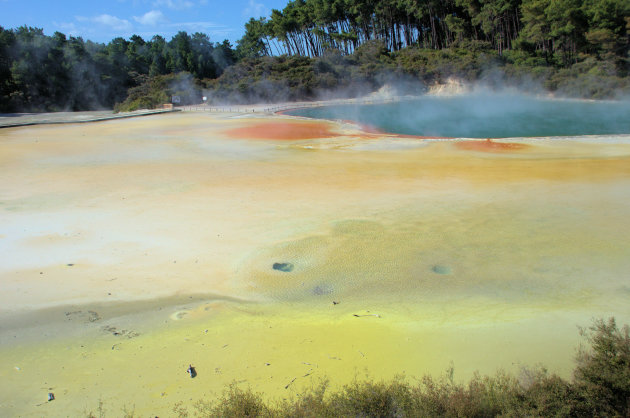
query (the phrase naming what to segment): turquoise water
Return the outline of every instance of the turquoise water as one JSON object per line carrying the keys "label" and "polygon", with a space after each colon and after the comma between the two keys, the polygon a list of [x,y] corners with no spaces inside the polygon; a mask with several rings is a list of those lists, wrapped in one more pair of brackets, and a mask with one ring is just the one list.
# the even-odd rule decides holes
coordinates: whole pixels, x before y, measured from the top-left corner
{"label": "turquoise water", "polygon": [[287,114],[314,118],[352,120],[388,132],[411,135],[481,138],[594,135],[605,134],[630,134],[630,101],[606,102],[543,99],[519,95],[497,94],[492,95],[471,94],[471,95],[447,97],[427,96],[412,100],[394,103],[363,105],[340,105],[298,109],[287,112]]}

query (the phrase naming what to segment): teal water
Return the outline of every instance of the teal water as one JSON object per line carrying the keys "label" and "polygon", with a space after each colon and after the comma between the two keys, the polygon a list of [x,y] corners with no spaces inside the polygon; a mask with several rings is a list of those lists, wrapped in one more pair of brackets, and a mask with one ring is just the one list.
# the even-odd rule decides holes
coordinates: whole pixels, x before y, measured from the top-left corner
{"label": "teal water", "polygon": [[362,105],[340,105],[290,110],[287,114],[321,119],[352,120],[387,132],[412,135],[452,137],[483,138],[595,135],[612,134],[630,134],[630,101],[592,101],[544,99],[520,95],[498,94],[473,94],[453,97],[427,96],[412,100],[393,103]]}

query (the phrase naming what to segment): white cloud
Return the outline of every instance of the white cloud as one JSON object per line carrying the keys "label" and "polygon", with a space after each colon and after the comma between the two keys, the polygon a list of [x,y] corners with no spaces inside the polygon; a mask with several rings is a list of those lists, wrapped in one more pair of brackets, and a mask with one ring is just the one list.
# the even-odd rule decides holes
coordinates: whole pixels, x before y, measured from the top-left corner
{"label": "white cloud", "polygon": [[121,31],[129,31],[134,27],[128,20],[119,18],[108,14],[103,14],[89,19],[78,17],[76,18],[80,21],[88,20],[108,27],[114,30]]}
{"label": "white cloud", "polygon": [[222,41],[227,38],[231,35],[236,32],[238,32],[233,29],[229,28],[220,29],[222,28],[218,28],[213,30],[209,30],[208,33],[210,36],[211,40],[216,41]]}
{"label": "white cloud", "polygon": [[79,30],[74,22],[66,23],[68,22],[56,22],[56,21],[52,24],[56,27],[60,29],[66,34],[72,36],[76,36],[79,32]]}
{"label": "white cloud", "polygon": [[152,26],[156,26],[160,23],[166,22],[167,20],[163,13],[157,10],[153,10],[148,12],[141,16],[134,16],[133,19],[137,22],[143,25]]}
{"label": "white cloud", "polygon": [[250,17],[256,17],[267,16],[269,13],[269,11],[265,5],[261,3],[257,3],[255,0],[249,0],[248,6],[243,10],[243,16]]}
{"label": "white cloud", "polygon": [[209,21],[199,21],[195,22],[170,22],[161,26],[161,34],[166,37],[173,36],[180,31],[185,31],[190,35],[196,32],[200,32],[206,34],[208,34],[213,42],[224,39],[237,31],[228,26]]}
{"label": "white cloud", "polygon": [[178,22],[176,23],[170,23],[167,25],[171,27],[186,28],[189,30],[194,29],[198,30],[205,29],[223,29],[227,26],[212,22]]}
{"label": "white cloud", "polygon": [[159,7],[164,6],[176,10],[181,10],[190,8],[194,6],[194,2],[187,0],[153,0],[153,7]]}
{"label": "white cloud", "polygon": [[218,32],[222,33],[228,31],[232,31],[227,26],[207,21],[200,21],[196,22],[184,22],[170,23],[166,26],[179,30],[184,30],[190,32],[201,32],[205,33],[212,32]]}

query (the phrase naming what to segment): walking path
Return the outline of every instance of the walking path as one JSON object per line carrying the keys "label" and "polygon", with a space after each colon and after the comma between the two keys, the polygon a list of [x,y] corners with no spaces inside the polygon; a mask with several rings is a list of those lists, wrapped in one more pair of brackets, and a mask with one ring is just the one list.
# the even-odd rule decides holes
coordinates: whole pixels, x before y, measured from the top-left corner
{"label": "walking path", "polygon": [[271,114],[293,109],[337,105],[390,103],[405,100],[412,100],[413,96],[385,96],[371,95],[359,98],[312,101],[288,102],[272,104],[225,105],[215,106],[205,104],[182,106],[171,110],[159,109],[150,110],[146,109],[130,112],[114,113],[110,110],[75,112],[25,113],[0,114],[0,128],[5,128],[47,124],[85,123],[159,114],[180,111],[209,112],[216,113],[262,113]]}
{"label": "walking path", "polygon": [[366,96],[366,97],[346,99],[338,99],[314,101],[287,102],[275,104],[259,104],[237,105],[224,105],[216,106],[203,104],[197,105],[184,106],[180,107],[181,110],[188,111],[223,112],[230,113],[275,113],[298,108],[308,108],[324,106],[341,105],[356,104],[354,105],[365,104],[388,103],[406,100],[410,100],[416,97],[410,96],[395,97],[393,96],[384,97]]}
{"label": "walking path", "polygon": [[166,110],[160,109],[149,110],[145,109],[132,112],[128,112],[114,113],[110,110],[77,112],[28,113],[0,114],[0,128],[5,128],[45,124],[84,123],[143,116],[180,111],[180,109]]}

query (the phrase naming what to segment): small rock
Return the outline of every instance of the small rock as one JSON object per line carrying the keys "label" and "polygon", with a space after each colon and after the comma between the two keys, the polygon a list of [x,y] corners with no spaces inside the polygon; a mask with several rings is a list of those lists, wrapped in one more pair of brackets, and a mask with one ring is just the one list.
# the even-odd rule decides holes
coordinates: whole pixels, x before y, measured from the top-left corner
{"label": "small rock", "polygon": [[101,318],[97,312],[93,311],[88,311],[88,321],[90,322],[94,322],[100,320]]}
{"label": "small rock", "polygon": [[452,273],[452,269],[448,266],[442,265],[435,265],[432,267],[432,271],[438,274],[445,275],[451,274]]}
{"label": "small rock", "polygon": [[54,393],[50,392],[48,394],[48,400],[49,402],[55,400],[55,398]]}
{"label": "small rock", "polygon": [[284,263],[274,263],[272,267],[275,271],[276,270],[284,272],[289,272],[293,271],[294,267],[295,266],[291,263],[287,262],[282,262]]}
{"label": "small rock", "polygon": [[318,285],[313,288],[312,292],[313,294],[318,296],[325,295],[333,293],[333,287],[327,284],[321,284],[323,285]]}

